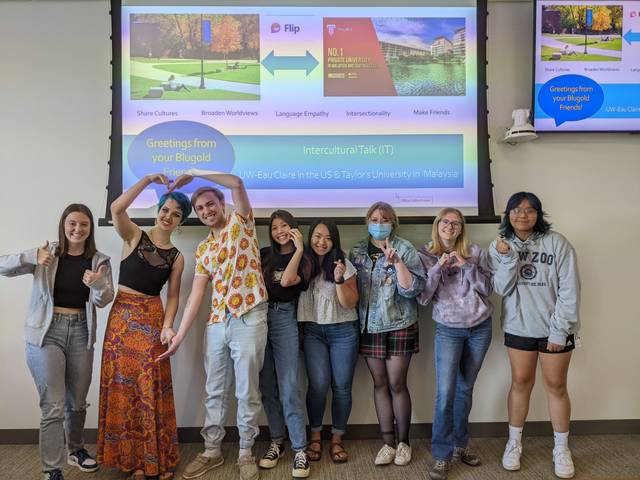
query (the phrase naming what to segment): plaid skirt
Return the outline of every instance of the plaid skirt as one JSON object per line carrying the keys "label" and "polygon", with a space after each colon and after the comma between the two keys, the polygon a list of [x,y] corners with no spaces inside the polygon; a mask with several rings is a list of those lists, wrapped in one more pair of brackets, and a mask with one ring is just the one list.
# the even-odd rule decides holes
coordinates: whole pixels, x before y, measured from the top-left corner
{"label": "plaid skirt", "polygon": [[380,333],[371,333],[365,332],[361,334],[359,352],[366,357],[385,359],[394,356],[402,356],[414,354],[419,352],[419,333],[418,324],[417,322],[406,328],[398,330]]}

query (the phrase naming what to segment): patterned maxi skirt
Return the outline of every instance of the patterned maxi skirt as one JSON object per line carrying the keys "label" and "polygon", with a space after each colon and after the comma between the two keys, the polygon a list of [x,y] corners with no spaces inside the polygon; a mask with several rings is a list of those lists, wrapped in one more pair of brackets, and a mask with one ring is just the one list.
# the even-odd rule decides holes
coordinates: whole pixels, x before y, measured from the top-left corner
{"label": "patterned maxi skirt", "polygon": [[143,470],[146,476],[154,476],[173,471],[179,462],[179,452],[170,363],[167,359],[156,364],[155,358],[167,348],[160,343],[160,335],[164,317],[164,311],[160,297],[151,297],[119,292],[110,312],[104,340],[101,369],[97,454],[97,460],[102,466],[120,469],[125,472]]}

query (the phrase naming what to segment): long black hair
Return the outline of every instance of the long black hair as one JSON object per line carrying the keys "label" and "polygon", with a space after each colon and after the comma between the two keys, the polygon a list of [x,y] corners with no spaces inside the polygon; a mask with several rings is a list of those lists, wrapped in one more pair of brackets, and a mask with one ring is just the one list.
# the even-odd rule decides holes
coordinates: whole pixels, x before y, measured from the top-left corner
{"label": "long black hair", "polygon": [[499,230],[500,234],[508,238],[512,238],[515,234],[514,230],[509,218],[510,212],[519,205],[522,201],[527,200],[536,211],[537,213],[537,219],[533,228],[534,232],[541,233],[543,234],[550,230],[551,224],[543,218],[548,215],[543,209],[540,199],[534,194],[530,192],[526,192],[522,191],[514,194],[509,198]]}
{"label": "long black hair", "polygon": [[57,257],[65,257],[68,252],[68,242],[65,233],[65,222],[68,215],[75,212],[81,213],[87,216],[90,222],[90,231],[88,236],[84,243],[84,249],[83,256],[87,259],[91,259],[95,254],[97,250],[96,248],[94,234],[95,227],[94,218],[91,211],[85,204],[73,203],[66,207],[61,216],[59,223],[59,229],[58,233],[59,241],[55,254]]}
{"label": "long black hair", "polygon": [[[280,219],[292,228],[298,228],[298,223],[290,212],[283,210],[276,210],[271,214],[268,227],[270,243],[267,253],[263,256],[262,265],[264,279],[269,289],[274,288],[273,275],[275,266],[274,263],[275,255],[280,252],[281,246],[273,238],[271,231],[273,223],[276,219]],[[313,268],[308,250],[307,251],[306,247],[301,262],[302,283],[307,284],[311,277]]]}
{"label": "long black hair", "polygon": [[312,279],[323,272],[327,281],[335,282],[334,277],[335,262],[339,260],[345,263],[345,255],[341,248],[339,231],[336,225],[332,220],[326,219],[316,219],[310,227],[308,237],[308,243],[311,247],[311,239],[316,228],[321,224],[327,226],[332,243],[332,249],[325,255],[321,262],[316,253],[310,248],[310,254],[313,261]]}

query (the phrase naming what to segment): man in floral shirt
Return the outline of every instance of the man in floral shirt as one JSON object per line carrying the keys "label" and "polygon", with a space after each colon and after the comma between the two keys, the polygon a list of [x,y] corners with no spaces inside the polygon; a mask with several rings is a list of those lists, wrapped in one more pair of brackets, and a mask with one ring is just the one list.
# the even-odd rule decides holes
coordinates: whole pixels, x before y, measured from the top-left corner
{"label": "man in floral shirt", "polygon": [[259,374],[262,368],[267,334],[267,295],[261,269],[259,249],[251,206],[241,179],[235,175],[192,169],[187,174],[178,178],[171,188],[178,188],[190,182],[194,176],[206,179],[231,190],[235,211],[226,214],[224,194],[215,187],[202,187],[194,192],[191,201],[198,218],[211,229],[207,238],[200,243],[196,251],[195,277],[179,329],[162,358],[172,355],[181,343],[196,316],[210,282],[212,286],[211,308],[205,333],[204,362],[206,377],[206,413],[205,424],[201,432],[205,442],[205,451],[197,456],[187,467],[182,476],[186,479],[198,478],[224,462],[220,447],[224,435],[231,394],[231,385],[235,378],[237,404],[237,425],[240,437],[239,467],[241,480],[254,480],[258,478],[258,469],[251,449],[259,432],[258,417],[262,407],[259,386]]}

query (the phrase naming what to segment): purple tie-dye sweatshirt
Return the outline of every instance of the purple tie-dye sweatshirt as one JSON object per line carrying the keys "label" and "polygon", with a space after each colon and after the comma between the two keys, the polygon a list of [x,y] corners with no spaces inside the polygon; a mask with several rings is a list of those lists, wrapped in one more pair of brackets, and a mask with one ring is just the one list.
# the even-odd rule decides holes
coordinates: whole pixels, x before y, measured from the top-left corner
{"label": "purple tie-dye sweatshirt", "polygon": [[493,310],[493,306],[489,299],[492,292],[491,272],[488,266],[486,253],[478,246],[474,244],[470,244],[470,256],[462,267],[439,266],[438,257],[430,252],[431,243],[422,247],[418,253],[427,275],[427,281],[424,289],[416,298],[421,305],[433,304],[433,319],[437,322],[449,327],[458,328],[471,328],[481,323],[491,316]]}

